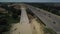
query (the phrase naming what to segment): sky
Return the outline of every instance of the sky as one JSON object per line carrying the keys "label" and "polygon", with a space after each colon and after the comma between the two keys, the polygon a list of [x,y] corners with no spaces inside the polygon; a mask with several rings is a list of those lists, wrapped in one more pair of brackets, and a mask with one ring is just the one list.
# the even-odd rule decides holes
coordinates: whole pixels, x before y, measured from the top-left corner
{"label": "sky", "polygon": [[60,2],[60,0],[0,0],[0,2]]}

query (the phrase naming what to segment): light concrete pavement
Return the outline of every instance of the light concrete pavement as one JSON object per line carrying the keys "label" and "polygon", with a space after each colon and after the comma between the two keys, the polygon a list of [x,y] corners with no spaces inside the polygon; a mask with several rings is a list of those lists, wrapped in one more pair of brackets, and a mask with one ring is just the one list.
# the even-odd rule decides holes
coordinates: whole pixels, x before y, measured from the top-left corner
{"label": "light concrete pavement", "polygon": [[30,23],[29,25],[29,20],[26,12],[26,8],[24,8],[23,4],[21,7],[21,15],[20,26],[20,34],[32,34],[32,29]]}

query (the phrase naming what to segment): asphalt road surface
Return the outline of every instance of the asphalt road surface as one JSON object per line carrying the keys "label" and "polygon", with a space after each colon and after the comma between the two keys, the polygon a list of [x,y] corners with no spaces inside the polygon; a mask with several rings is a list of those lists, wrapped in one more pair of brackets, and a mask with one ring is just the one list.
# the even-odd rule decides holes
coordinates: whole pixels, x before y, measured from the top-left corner
{"label": "asphalt road surface", "polygon": [[50,27],[51,28],[59,34],[60,34],[60,18],[56,15],[53,14],[41,9],[28,5],[27,6],[39,19],[40,17],[40,20],[44,22],[47,26],[48,27]]}

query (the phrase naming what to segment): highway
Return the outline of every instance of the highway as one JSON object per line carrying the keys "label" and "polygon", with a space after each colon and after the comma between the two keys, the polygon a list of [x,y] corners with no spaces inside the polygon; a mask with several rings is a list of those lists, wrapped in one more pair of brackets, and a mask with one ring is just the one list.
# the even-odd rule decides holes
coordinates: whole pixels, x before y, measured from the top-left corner
{"label": "highway", "polygon": [[42,30],[41,24],[37,23],[36,19],[31,19],[31,25],[30,23],[30,19],[29,21],[28,15],[26,9],[27,8],[29,8],[31,11],[33,13],[44,23],[47,25],[45,26],[52,29],[56,32],[58,33],[56,34],[60,34],[60,17],[59,17],[56,15],[42,9],[32,6],[25,4],[24,5],[22,4],[21,3],[19,8],[21,9],[21,18],[19,23],[13,24],[12,23],[12,27],[10,31],[7,31],[9,32],[5,34],[11,33],[9,34],[44,34],[44,32]]}
{"label": "highway", "polygon": [[42,9],[37,8],[29,5],[26,6],[39,18],[42,22],[46,24],[46,27],[52,28],[53,30],[57,32],[57,34],[60,34],[60,18],[58,16],[48,12]]}

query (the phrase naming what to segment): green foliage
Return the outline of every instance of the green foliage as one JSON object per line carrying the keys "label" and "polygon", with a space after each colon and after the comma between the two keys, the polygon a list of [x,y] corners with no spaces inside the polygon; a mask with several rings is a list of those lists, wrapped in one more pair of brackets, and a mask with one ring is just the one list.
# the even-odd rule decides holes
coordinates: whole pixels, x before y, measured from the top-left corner
{"label": "green foliage", "polygon": [[[0,23],[1,23],[0,26],[0,28],[1,32],[0,33],[1,33],[9,31],[11,27],[11,24],[17,23],[21,20],[20,19],[19,15],[14,14],[10,13],[0,13],[0,21],[1,19]],[[3,24],[5,25],[1,25],[2,23],[1,22],[1,21],[5,23]],[[11,15],[11,16],[10,17],[10,15]],[[13,15],[14,15],[14,16],[13,17]],[[16,16],[17,16],[17,17],[16,18]],[[15,17],[15,18],[14,19],[14,17]],[[4,20],[6,21],[3,21]]]}
{"label": "green foliage", "polygon": [[12,17],[8,17],[8,23],[12,24],[13,23],[18,23],[20,21],[20,17],[14,18],[11,16]]}
{"label": "green foliage", "polygon": [[[37,7],[42,9],[47,10],[47,11],[60,16],[59,9],[60,11],[59,7],[57,7],[46,5],[46,3],[27,3],[30,5]],[[50,4],[49,2],[48,4]]]}

